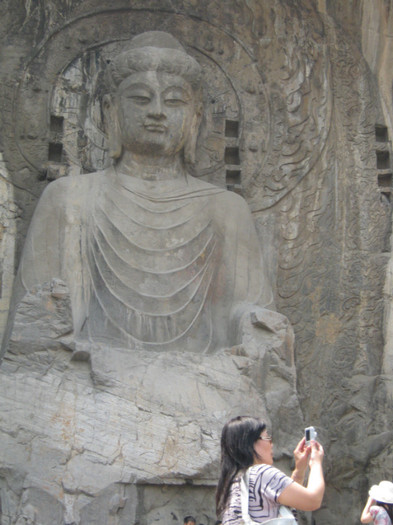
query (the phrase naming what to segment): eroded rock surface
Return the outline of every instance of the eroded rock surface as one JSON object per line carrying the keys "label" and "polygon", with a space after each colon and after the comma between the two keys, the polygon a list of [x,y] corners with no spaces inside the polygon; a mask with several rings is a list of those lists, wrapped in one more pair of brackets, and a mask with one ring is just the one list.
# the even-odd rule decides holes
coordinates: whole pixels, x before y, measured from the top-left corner
{"label": "eroded rock surface", "polygon": [[[17,326],[1,369],[1,494],[2,520],[21,523],[94,523],[151,522],[179,523],[184,515],[195,512],[200,523],[213,524],[213,466],[208,468],[221,420],[210,415],[210,433],[191,434],[207,396],[217,403],[234,402],[225,377],[213,375],[212,362],[238,373],[233,382],[244,393],[253,385],[256,404],[261,399],[272,420],[277,451],[289,451],[302,432],[288,428],[302,417],[283,400],[292,397],[293,371],[287,345],[293,333],[285,328],[288,319],[295,333],[296,388],[305,422],[316,426],[326,451],[327,492],[322,510],[312,515],[318,525],[338,523],[345,514],[348,523],[357,524],[370,485],[391,477],[392,363],[391,318],[391,138],[392,134],[391,59],[392,5],[384,0],[267,2],[217,1],[114,1],[108,7],[98,0],[52,0],[48,2],[19,2],[4,0],[0,6],[2,61],[0,65],[1,154],[0,221],[1,324],[5,325],[14,268],[19,265],[28,227],[39,197],[50,181],[88,175],[109,168],[111,145],[103,125],[100,88],[103,68],[131,36],[155,29],[167,31],[176,37],[203,68],[203,113],[193,174],[216,187],[241,193],[252,210],[265,268],[278,311],[286,315],[276,321],[246,316],[235,343],[215,354],[182,356],[180,350],[171,355],[181,375],[176,383],[168,355],[159,354],[155,360],[141,348],[135,353],[149,378],[131,383],[125,377],[135,377],[123,353],[117,348],[113,362],[96,342],[75,340],[75,291],[63,274],[47,274],[38,282],[29,282],[18,298]],[[158,398],[173,398],[173,411],[188,412],[178,406],[182,399],[171,383],[188,385],[183,397],[194,404],[183,431],[201,443],[198,475],[194,456],[189,466],[194,486],[174,469],[169,482],[152,484],[150,460],[155,457],[146,444],[148,479],[119,478],[119,465],[127,465],[115,446],[99,441],[102,455],[94,445],[96,423],[105,437],[110,434],[113,399],[133,421],[147,421],[146,398],[155,399],[150,412],[167,424],[177,447],[183,430],[175,426]],[[109,484],[101,492],[95,477],[92,487],[86,481],[85,461],[92,470],[111,472]],[[155,444],[169,454],[172,442],[154,426]],[[52,278],[62,279],[68,290],[62,298],[51,295]],[[121,442],[137,438],[119,416]],[[206,363],[209,370],[196,380],[192,373]],[[142,411],[126,401],[137,392]],[[271,343],[274,333],[264,325],[276,328],[281,343]],[[45,220],[49,234],[54,217],[50,212]],[[267,346],[254,346],[262,332]],[[87,492],[78,492],[75,472]],[[112,407],[107,413],[102,409],[102,399]],[[88,438],[81,438],[77,430],[83,427]],[[215,388],[223,388],[223,395],[213,394]],[[45,476],[49,485],[38,488]],[[150,381],[150,375],[158,381],[157,388]],[[47,265],[46,253],[38,260]],[[35,476],[27,476],[28,464]]]}

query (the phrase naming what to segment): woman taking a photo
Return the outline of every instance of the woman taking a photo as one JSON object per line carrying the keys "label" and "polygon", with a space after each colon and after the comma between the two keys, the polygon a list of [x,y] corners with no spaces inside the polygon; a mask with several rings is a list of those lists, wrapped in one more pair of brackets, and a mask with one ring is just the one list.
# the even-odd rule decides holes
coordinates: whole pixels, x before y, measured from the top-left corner
{"label": "woman taking a photo", "polygon": [[[222,520],[222,525],[235,525],[243,523],[242,508],[241,492],[248,484],[248,515],[254,522],[263,524],[278,517],[280,505],[306,511],[317,510],[321,504],[325,487],[322,466],[324,452],[322,446],[314,440],[307,447],[304,438],[299,442],[294,452],[295,468],[290,478],[273,465],[273,449],[272,438],[268,435],[265,423],[256,417],[240,416],[229,421],[223,428],[221,438],[221,472],[216,494],[217,517]],[[308,465],[310,470],[307,487],[302,485]]]}

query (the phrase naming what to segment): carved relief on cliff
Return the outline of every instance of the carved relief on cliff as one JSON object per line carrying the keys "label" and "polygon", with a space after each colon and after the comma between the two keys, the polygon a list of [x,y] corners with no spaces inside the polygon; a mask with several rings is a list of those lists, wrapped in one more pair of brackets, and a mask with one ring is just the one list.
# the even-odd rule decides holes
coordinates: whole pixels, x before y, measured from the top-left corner
{"label": "carved relief on cliff", "polygon": [[[389,471],[388,405],[385,387],[390,378],[380,376],[382,357],[383,278],[389,252],[391,180],[388,137],[381,147],[381,131],[384,127],[374,81],[355,45],[346,38],[332,18],[317,12],[313,2],[294,3],[278,1],[269,6],[259,2],[232,2],[224,14],[221,2],[181,2],[162,3],[158,9],[154,2],[130,4],[118,1],[110,10],[89,2],[89,9],[79,2],[60,2],[66,23],[55,8],[40,12],[47,24],[39,24],[39,9],[26,11],[22,31],[31,32],[31,45],[21,66],[14,66],[18,85],[3,72],[5,98],[12,110],[4,113],[5,135],[3,139],[7,167],[15,187],[15,199],[25,216],[16,223],[19,231],[17,261],[36,201],[49,181],[104,169],[110,165],[100,106],[100,81],[103,68],[131,36],[156,28],[171,32],[203,67],[203,91],[204,111],[193,174],[202,180],[242,194],[252,210],[278,310],[288,316],[296,334],[297,390],[306,418],[317,425],[325,446],[331,487],[339,487],[339,495],[330,487],[326,507],[320,514],[317,523],[333,524],[337,512],[356,513],[366,487],[365,470],[371,478]],[[72,392],[73,377],[91,373],[90,364],[70,360],[67,374],[57,352],[49,348],[46,354],[21,357],[34,373],[41,359],[49,371],[57,370],[68,390],[62,401],[64,410],[58,413],[51,406],[48,381],[37,395],[40,412],[47,413],[56,437],[66,436],[72,446],[64,456],[68,477],[64,480],[66,508],[74,497],[76,513],[88,514],[95,504],[86,493],[77,495],[77,460],[89,462],[93,456],[80,445],[75,428],[90,432],[86,421],[73,419],[73,409],[86,410],[79,382]],[[169,374],[166,383],[159,370],[171,371],[171,365],[163,355],[158,362],[142,362],[150,378],[140,391],[138,417],[127,403],[113,418],[128,416],[132,422],[145,415],[146,439],[157,431],[157,426],[149,423],[145,410],[149,391],[159,406],[160,391],[166,395]],[[54,280],[25,298],[25,309],[53,307],[58,313],[68,308],[62,284]],[[94,382],[99,391],[120,386],[109,378],[128,369],[97,353]],[[273,395],[263,399],[282,427],[277,435],[280,448],[291,431],[292,408]],[[134,486],[110,488],[98,498],[105,510],[117,508],[120,515],[134,497]],[[158,433],[153,442],[167,451],[192,440],[197,430],[191,423],[186,429],[171,428],[167,442]],[[226,367],[227,379],[220,378],[222,390],[227,392],[239,366],[243,377],[250,377],[241,348],[235,348],[233,366]],[[203,450],[202,464],[214,461],[211,445],[218,436],[209,434],[210,419],[192,456]],[[80,347],[79,355],[66,338],[71,324],[55,324],[63,355],[89,357]],[[104,432],[112,421],[102,407],[100,394],[89,407],[101,414],[97,424]],[[102,449],[116,468],[122,463],[122,448]],[[40,500],[31,493],[20,500],[26,516]],[[208,405],[205,394],[199,393],[201,415]],[[185,383],[190,380],[186,367],[179,363]],[[212,481],[212,469],[196,474]],[[192,366],[199,370],[198,355],[190,356]],[[211,357],[211,370],[225,366]],[[248,380],[239,389],[246,396]],[[193,464],[186,475],[196,476]],[[161,414],[164,425],[170,425],[165,414]],[[162,506],[160,517],[170,511]],[[348,476],[352,481],[353,491],[348,488]],[[264,363],[274,369],[276,361]],[[10,393],[18,389],[7,383]],[[136,395],[131,386],[126,395]],[[42,325],[36,326],[40,338]],[[101,486],[91,491],[98,495]],[[12,359],[6,364],[13,370]]]}

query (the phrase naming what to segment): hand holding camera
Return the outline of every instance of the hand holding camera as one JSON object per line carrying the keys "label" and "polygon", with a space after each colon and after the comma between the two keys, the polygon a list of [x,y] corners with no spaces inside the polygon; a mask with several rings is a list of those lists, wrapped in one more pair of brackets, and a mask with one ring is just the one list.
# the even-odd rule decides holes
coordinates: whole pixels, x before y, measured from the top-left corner
{"label": "hand holding camera", "polygon": [[324,455],[324,450],[321,444],[317,440],[317,433],[314,427],[310,425],[310,427],[305,428],[305,444],[308,449],[311,450],[309,461],[309,466],[311,469],[312,463],[322,463]]}
{"label": "hand holding camera", "polygon": [[312,464],[321,463],[324,455],[323,447],[320,443],[316,441],[317,433],[314,427],[307,427],[305,430],[305,434],[294,450],[295,468],[292,474],[292,478],[299,483],[302,484],[304,480],[307,467],[311,468]]}

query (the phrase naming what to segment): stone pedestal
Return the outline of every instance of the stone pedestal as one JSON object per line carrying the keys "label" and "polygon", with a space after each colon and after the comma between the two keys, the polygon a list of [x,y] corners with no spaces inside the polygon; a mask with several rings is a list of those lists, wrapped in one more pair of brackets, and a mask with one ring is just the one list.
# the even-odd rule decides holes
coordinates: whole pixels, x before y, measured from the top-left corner
{"label": "stone pedestal", "polygon": [[214,489],[219,468],[219,445],[221,428],[229,418],[242,413],[257,414],[266,419],[275,436],[276,456],[285,462],[290,456],[302,427],[300,410],[296,394],[292,351],[293,333],[285,317],[265,309],[243,319],[243,344],[205,356],[190,352],[161,352],[135,351],[76,342],[71,337],[70,306],[66,287],[57,280],[27,294],[17,310],[13,334],[1,370],[1,420],[2,510],[12,521],[25,519],[27,523],[131,523],[149,524],[158,515],[160,523],[170,523],[172,513],[177,516],[191,512],[200,515],[202,507],[209,524],[214,523]]}

